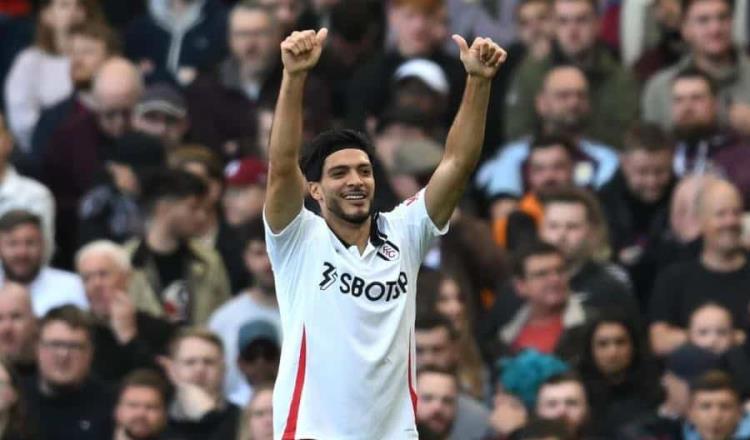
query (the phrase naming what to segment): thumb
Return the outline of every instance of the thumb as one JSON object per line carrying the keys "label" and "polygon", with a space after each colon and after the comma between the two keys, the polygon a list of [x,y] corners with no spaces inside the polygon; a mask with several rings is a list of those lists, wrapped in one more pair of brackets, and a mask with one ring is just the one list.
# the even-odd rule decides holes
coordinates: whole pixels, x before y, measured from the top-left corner
{"label": "thumb", "polygon": [[460,52],[463,53],[469,50],[469,47],[465,39],[461,36],[457,34],[453,34],[452,37],[453,41],[456,43],[459,48]]}
{"label": "thumb", "polygon": [[325,41],[327,37],[328,33],[328,29],[324,27],[319,30],[316,35],[316,40],[317,38],[318,43],[323,44]]}

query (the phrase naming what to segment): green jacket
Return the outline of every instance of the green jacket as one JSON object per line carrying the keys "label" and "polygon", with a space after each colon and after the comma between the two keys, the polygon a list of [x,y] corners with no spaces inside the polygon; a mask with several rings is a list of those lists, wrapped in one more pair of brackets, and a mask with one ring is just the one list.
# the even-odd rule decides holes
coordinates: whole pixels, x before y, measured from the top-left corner
{"label": "green jacket", "polygon": [[[190,260],[188,264],[188,273],[185,278],[190,297],[189,318],[189,323],[195,325],[205,324],[213,311],[231,298],[231,292],[225,267],[218,253],[194,240],[186,244]],[[165,286],[161,285],[157,268],[153,256],[141,240],[132,240],[124,245],[130,256],[133,267],[133,274],[130,284],[129,293],[138,309],[158,317],[166,316],[160,293]]]}
{"label": "green jacket", "polygon": [[[638,115],[638,85],[636,79],[607,52],[602,49],[596,51],[593,66],[583,70],[589,82],[591,112],[588,127],[585,134],[589,137],[615,147],[620,148],[623,134]],[[562,56],[554,50],[551,55],[540,61],[527,56],[521,63],[514,74],[506,98],[506,139],[515,139],[535,132],[539,125],[535,108],[535,99],[542,86],[544,78],[549,70],[556,65],[565,64]]]}

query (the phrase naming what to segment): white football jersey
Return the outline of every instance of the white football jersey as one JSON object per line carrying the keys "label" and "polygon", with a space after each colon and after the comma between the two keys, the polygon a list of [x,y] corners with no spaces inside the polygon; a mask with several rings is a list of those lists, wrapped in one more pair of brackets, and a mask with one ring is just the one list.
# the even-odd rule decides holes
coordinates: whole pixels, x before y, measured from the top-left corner
{"label": "white football jersey", "polygon": [[415,345],[414,341],[415,299],[417,277],[421,262],[433,239],[448,229],[438,230],[427,214],[423,190],[390,212],[377,215],[377,237],[371,237],[364,254],[360,254],[356,246],[347,247],[331,230],[322,218],[305,209],[279,234],[272,233],[266,223],[267,246],[274,272],[284,340],[273,399],[274,439],[352,440],[357,439],[416,439]]}

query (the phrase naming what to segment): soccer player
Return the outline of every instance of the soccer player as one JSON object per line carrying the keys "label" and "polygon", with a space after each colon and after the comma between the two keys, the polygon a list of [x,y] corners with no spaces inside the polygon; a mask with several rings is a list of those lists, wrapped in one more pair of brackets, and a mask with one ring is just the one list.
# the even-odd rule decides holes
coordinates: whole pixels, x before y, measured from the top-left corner
{"label": "soccer player", "polygon": [[[444,156],[427,187],[388,213],[373,212],[374,182],[371,144],[362,134],[349,130],[326,131],[313,140],[300,165],[299,159],[302,140],[302,95],[307,73],[317,64],[328,30],[294,32],[281,43],[284,72],[270,139],[267,196],[264,212],[268,252],[273,266],[284,339],[278,376],[273,397],[275,439],[417,439],[414,336],[416,276],[421,262],[433,239],[446,232],[449,220],[481,153],[491,81],[507,53],[489,39],[478,38],[469,46],[461,36],[453,36],[468,75],[462,103],[447,139]],[[303,200],[307,191],[322,209],[319,217],[303,207]]]}

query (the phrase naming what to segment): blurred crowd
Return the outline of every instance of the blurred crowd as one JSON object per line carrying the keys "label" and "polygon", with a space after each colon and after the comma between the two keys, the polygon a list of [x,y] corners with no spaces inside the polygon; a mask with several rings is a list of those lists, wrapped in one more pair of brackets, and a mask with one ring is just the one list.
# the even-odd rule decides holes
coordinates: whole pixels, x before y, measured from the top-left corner
{"label": "blurred crowd", "polygon": [[272,269],[266,251],[262,217],[267,169],[267,145],[282,74],[279,43],[294,30],[329,28],[324,54],[307,81],[304,103],[304,141],[329,128],[355,128],[367,134],[375,146],[376,208],[386,212],[424,186],[442,157],[443,142],[464,90],[465,74],[450,34],[490,37],[507,49],[509,58],[493,81],[482,158],[448,231],[427,254],[417,285],[416,355],[419,433],[426,440],[750,440],[750,215],[750,77],[750,1],[741,0],[0,0],[0,440],[272,439],[272,411],[272,394],[283,341]]}

